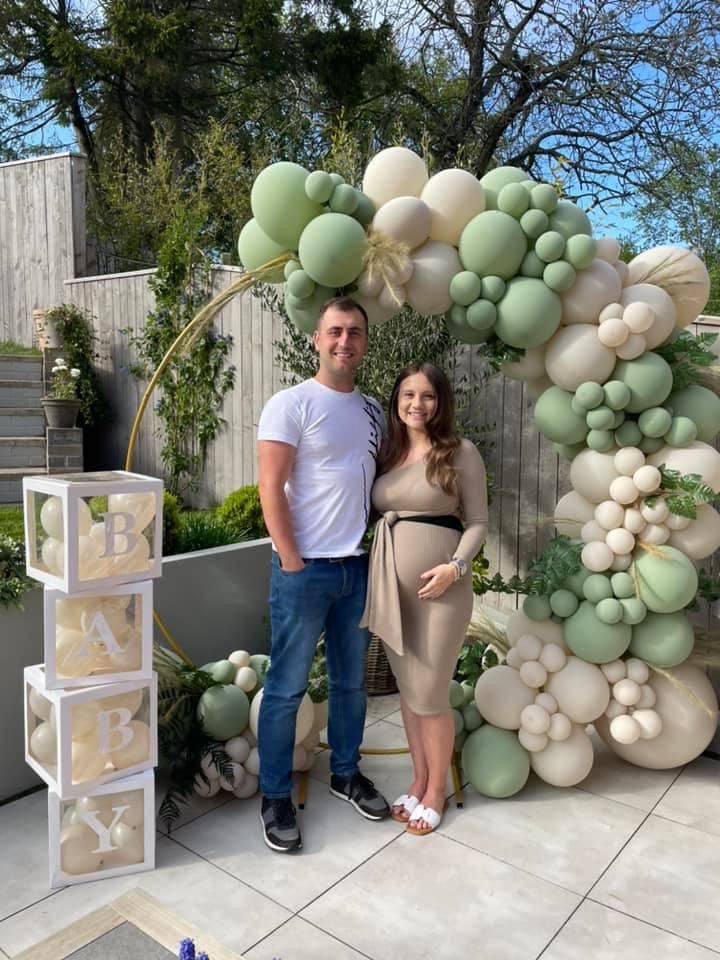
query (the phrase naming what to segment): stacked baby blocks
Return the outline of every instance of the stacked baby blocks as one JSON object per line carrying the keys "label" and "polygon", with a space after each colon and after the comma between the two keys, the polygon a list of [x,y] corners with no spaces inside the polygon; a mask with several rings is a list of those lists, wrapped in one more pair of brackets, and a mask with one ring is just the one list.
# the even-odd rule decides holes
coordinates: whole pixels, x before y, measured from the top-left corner
{"label": "stacked baby blocks", "polygon": [[153,768],[157,761],[157,682],[152,670],[152,578],[160,575],[162,534],[162,481],[123,471],[26,478],[23,483],[28,574],[44,583],[44,663],[25,669],[25,733],[26,761],[48,785],[51,887],[154,867],[155,814]]}

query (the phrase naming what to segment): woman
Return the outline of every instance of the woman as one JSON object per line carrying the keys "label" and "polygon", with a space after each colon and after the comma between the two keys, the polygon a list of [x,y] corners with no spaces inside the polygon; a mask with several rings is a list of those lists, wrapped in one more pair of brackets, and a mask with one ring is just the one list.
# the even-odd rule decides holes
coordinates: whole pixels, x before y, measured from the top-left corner
{"label": "woman", "polygon": [[454,725],[448,701],[449,685],[471,616],[473,597],[470,565],[486,537],[487,505],[485,466],[472,442],[458,437],[454,429],[454,397],[446,374],[430,363],[417,363],[402,369],[395,383],[389,405],[388,432],[382,448],[372,498],[375,509],[382,515],[377,524],[370,562],[368,597],[363,623],[382,639],[400,691],[402,714],[414,769],[413,783],[392,805],[392,818],[407,823],[406,831],[421,835],[429,833],[439,825],[445,805],[446,780],[454,744]]}

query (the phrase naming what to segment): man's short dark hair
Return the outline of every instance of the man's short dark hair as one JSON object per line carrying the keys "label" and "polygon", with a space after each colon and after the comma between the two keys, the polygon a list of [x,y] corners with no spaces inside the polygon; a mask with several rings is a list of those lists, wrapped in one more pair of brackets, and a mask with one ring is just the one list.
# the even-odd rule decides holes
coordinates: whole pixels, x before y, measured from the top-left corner
{"label": "man's short dark hair", "polygon": [[363,306],[353,299],[352,297],[343,295],[334,297],[325,302],[322,306],[318,318],[318,325],[327,311],[332,308],[336,309],[344,313],[351,313],[357,311],[364,318],[366,335],[369,331],[369,321],[367,313]]}

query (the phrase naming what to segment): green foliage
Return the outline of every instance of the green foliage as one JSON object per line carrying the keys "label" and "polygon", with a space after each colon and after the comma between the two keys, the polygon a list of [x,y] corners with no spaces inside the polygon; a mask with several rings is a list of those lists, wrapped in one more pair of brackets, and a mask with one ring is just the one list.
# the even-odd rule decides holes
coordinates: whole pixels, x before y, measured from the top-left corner
{"label": "green foliage", "polygon": [[212,511],[189,511],[180,513],[176,536],[174,552],[179,554],[192,552],[231,544],[249,538],[230,528]]}
{"label": "green foliage", "polygon": [[8,505],[0,505],[0,535],[4,535],[21,543],[24,543],[24,515],[22,506]]}
{"label": "green foliage", "polygon": [[18,343],[14,341],[0,341],[0,356],[29,356],[42,357],[42,352],[35,347],[29,347],[23,344]]}
{"label": "green foliage", "polygon": [[580,557],[584,543],[575,542],[565,535],[559,535],[548,543],[542,554],[531,563],[526,577],[513,576],[507,582],[499,572],[489,579],[486,569],[473,567],[473,588],[475,593],[479,595],[489,592],[513,594],[518,593],[533,595],[548,595],[561,587],[567,578],[580,570],[582,565]]}
{"label": "green foliage", "polygon": [[72,396],[76,396],[80,401],[80,422],[83,427],[95,427],[108,421],[111,412],[101,389],[99,378],[93,363],[100,356],[95,347],[96,337],[92,331],[93,317],[72,304],[63,304],[48,311],[47,318],[55,321],[62,346],[63,356],[67,369],[77,368],[80,372]]}
{"label": "green foliage", "polygon": [[693,384],[702,383],[703,369],[712,365],[718,361],[711,348],[717,339],[718,334],[708,333],[703,333],[695,335],[683,329],[674,339],[659,347],[654,351],[666,360],[670,366],[673,374],[673,390],[677,391]]}
{"label": "green foliage", "polygon": [[454,678],[460,682],[476,683],[479,677],[486,671],[499,663],[499,657],[493,648],[479,640],[466,640],[460,652]]}
{"label": "green foliage", "polygon": [[495,371],[499,371],[503,363],[517,361],[521,359],[525,353],[524,349],[510,346],[496,336],[492,336],[485,343],[480,345],[477,349],[478,355],[485,359]]}
{"label": "green foliage", "polygon": [[181,503],[178,497],[164,489],[163,494],[163,555],[168,556],[180,552],[177,548],[178,529],[180,525]]}
{"label": "green foliage", "polygon": [[720,600],[720,577],[716,574],[709,572],[701,568],[698,572],[698,587],[697,598],[702,599],[710,603],[714,603]]}
{"label": "green foliage", "polygon": [[268,537],[268,532],[264,522],[258,489],[257,485],[246,485],[228,495],[216,511],[217,517],[224,523],[228,530],[235,533],[238,539],[258,539]]}
{"label": "green foliage", "polygon": [[24,593],[37,584],[26,575],[24,543],[9,536],[4,533],[0,533],[0,606],[22,608],[21,599]]}
{"label": "green foliage", "polygon": [[660,468],[661,480],[661,485],[659,493],[647,498],[647,502],[650,506],[654,506],[659,496],[663,497],[668,508],[671,512],[694,520],[697,515],[696,506],[701,503],[710,503],[718,499],[718,495],[705,483],[699,474],[683,474],[662,464]]}
{"label": "green foliage", "polygon": [[307,692],[313,703],[321,703],[328,699],[328,683],[326,653],[324,636],[321,636],[318,642],[309,674]]}

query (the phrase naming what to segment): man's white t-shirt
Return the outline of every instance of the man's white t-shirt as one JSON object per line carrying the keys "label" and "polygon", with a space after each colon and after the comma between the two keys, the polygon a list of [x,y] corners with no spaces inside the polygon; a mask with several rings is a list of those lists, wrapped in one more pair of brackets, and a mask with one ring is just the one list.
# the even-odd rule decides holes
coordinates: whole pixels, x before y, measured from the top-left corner
{"label": "man's white t-shirt", "polygon": [[384,427],[384,417],[380,404],[356,390],[350,393],[337,391],[310,379],[274,395],[263,408],[258,429],[258,440],[284,442],[297,448],[294,466],[285,488],[299,552],[302,557],[314,558],[352,556],[363,552],[359,545],[368,523],[371,491]]}

